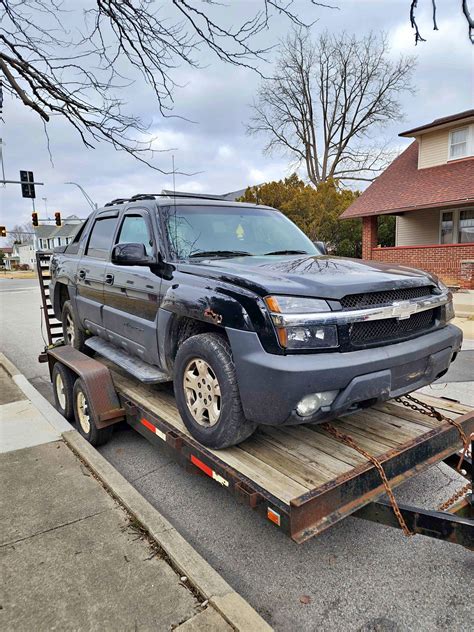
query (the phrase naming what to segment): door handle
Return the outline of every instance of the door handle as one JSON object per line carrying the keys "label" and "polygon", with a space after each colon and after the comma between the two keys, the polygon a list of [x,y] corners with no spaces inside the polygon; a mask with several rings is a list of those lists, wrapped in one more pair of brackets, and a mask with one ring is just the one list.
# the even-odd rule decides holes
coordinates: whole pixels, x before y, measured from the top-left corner
{"label": "door handle", "polygon": [[80,280],[84,280],[86,277],[86,271],[84,269],[80,269],[78,273],[78,276]]}
{"label": "door handle", "polygon": [[105,277],[105,283],[109,285],[112,285],[114,282],[114,275],[112,274],[106,274]]}

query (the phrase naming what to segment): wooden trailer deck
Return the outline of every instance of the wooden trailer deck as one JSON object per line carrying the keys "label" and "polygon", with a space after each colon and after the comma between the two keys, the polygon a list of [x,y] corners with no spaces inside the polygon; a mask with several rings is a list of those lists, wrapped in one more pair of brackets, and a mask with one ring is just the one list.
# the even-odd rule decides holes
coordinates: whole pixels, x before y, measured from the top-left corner
{"label": "wooden trailer deck", "polygon": [[[166,442],[180,452],[182,460],[198,468],[224,486],[231,488],[244,500],[278,526],[287,530],[295,541],[301,542],[321,532],[336,522],[383,495],[384,489],[377,469],[358,452],[342,443],[318,425],[306,425],[281,428],[261,426],[253,436],[239,446],[217,451],[206,448],[194,440],[185,428],[177,410],[171,388],[166,385],[146,386],[118,369],[116,365],[101,359],[110,369],[115,387],[126,410],[129,423],[143,435],[157,443]],[[462,446],[458,430],[448,423],[407,408],[398,403],[391,401],[331,422],[332,426],[355,440],[358,445],[381,461],[392,488],[396,486],[417,473],[457,452]],[[434,406],[446,416],[459,422],[468,436],[474,431],[474,411],[458,403],[417,393],[417,398]]]}

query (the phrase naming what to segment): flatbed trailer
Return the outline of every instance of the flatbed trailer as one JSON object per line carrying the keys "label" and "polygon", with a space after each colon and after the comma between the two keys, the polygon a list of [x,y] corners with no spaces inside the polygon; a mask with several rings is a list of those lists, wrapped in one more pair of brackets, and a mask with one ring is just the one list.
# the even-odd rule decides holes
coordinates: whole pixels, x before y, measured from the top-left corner
{"label": "flatbed trailer", "polygon": [[[206,475],[299,543],[317,535],[349,515],[404,529],[406,533],[421,534],[474,548],[474,530],[472,488],[469,494],[469,483],[449,502],[443,504],[451,510],[429,510],[384,500],[384,494],[432,465],[442,462],[459,471],[472,484],[472,459],[464,448],[460,430],[469,438],[471,451],[474,434],[474,410],[451,400],[417,394],[418,404],[408,401],[389,401],[325,424],[282,427],[261,426],[253,436],[238,446],[221,450],[212,450],[200,444],[187,431],[178,413],[170,384],[144,385],[109,361],[99,357],[92,358],[61,342],[57,336],[49,336],[48,346],[39,361],[48,362],[51,375],[56,362],[68,368],[73,380],[81,378],[85,388],[89,410],[97,427],[104,428],[124,420],[153,444],[167,450],[190,471]],[[51,309],[47,302],[47,271],[40,271],[44,313],[47,319]]]}

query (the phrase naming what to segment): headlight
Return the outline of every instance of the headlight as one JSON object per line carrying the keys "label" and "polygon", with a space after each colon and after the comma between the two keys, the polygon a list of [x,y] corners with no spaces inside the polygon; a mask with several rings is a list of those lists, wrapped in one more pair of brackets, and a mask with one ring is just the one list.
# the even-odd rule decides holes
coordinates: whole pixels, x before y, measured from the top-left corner
{"label": "headlight", "polygon": [[[269,296],[264,299],[270,313],[281,346],[287,349],[310,349],[333,348],[338,346],[337,326],[333,325],[326,325],[304,324],[304,314],[327,312],[331,311],[326,301],[319,299],[285,296]],[[298,324],[292,325],[284,324],[284,314],[301,314]]]}

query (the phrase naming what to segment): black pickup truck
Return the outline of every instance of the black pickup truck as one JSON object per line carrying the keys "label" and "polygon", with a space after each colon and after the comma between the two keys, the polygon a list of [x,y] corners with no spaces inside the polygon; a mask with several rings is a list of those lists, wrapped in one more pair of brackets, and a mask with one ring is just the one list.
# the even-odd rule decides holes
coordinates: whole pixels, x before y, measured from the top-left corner
{"label": "black pickup truck", "polygon": [[56,316],[62,320],[65,340],[81,350],[93,349],[129,369],[145,382],[173,381],[178,409],[189,431],[203,444],[217,448],[233,445],[250,436],[259,424],[282,425],[322,422],[426,386],[445,373],[461,347],[462,333],[449,322],[454,316],[451,294],[444,285],[429,273],[409,268],[325,255],[322,245],[313,243],[281,212],[265,206],[227,202],[220,199],[138,195],[131,198],[115,200],[91,214],[71,244],[55,251],[52,261],[51,296]]}

